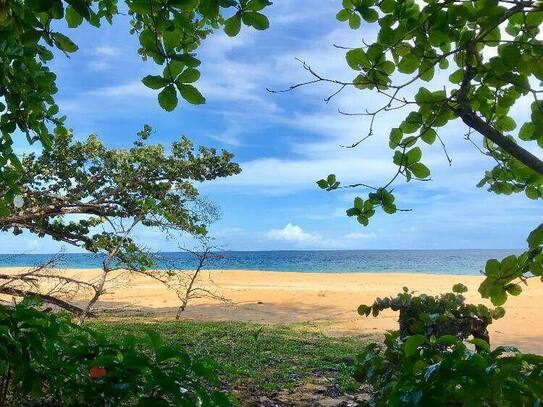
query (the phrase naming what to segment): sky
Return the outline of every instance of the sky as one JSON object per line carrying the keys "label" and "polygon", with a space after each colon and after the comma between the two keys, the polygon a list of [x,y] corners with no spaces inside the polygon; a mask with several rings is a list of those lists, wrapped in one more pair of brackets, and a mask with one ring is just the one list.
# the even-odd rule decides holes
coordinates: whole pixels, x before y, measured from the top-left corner
{"label": "sky", "polygon": [[[268,31],[258,32],[245,27],[234,40],[218,32],[206,40],[199,52],[202,76],[197,85],[207,99],[206,105],[192,106],[183,103],[171,114],[158,107],[156,92],[143,87],[141,77],[161,71],[152,61],[143,62],[137,55],[137,38],[129,35],[128,16],[117,16],[112,27],[106,24],[100,29],[83,26],[69,33],[80,50],[69,58],[59,54],[51,64],[58,77],[57,101],[78,139],[95,132],[110,148],[128,147],[145,123],[155,129],[151,141],[167,145],[184,134],[198,144],[220,148],[233,152],[243,171],[240,175],[199,185],[201,195],[221,206],[222,218],[210,229],[217,243],[230,250],[329,249],[435,249],[458,248],[523,248],[527,234],[540,222],[541,208],[523,196],[497,196],[474,186],[493,163],[464,138],[467,129],[458,121],[443,128],[440,133],[453,162],[449,164],[439,143],[424,147],[423,161],[432,171],[432,181],[406,184],[402,179],[395,187],[398,206],[412,211],[389,215],[378,213],[366,229],[344,214],[356,196],[367,192],[354,190],[321,191],[314,182],[334,172],[343,183],[359,182],[380,185],[392,175],[395,169],[388,146],[388,134],[407,114],[406,110],[389,112],[379,117],[374,126],[374,135],[354,150],[339,147],[353,143],[368,133],[369,118],[339,115],[338,109],[357,113],[378,106],[381,99],[371,92],[347,89],[325,104],[324,99],[337,89],[332,86],[317,84],[286,93],[272,94],[265,88],[280,89],[311,78],[296,59],[304,60],[322,75],[349,81],[355,76],[344,60],[345,51],[333,46],[357,47],[376,34],[370,25],[356,32],[334,19],[341,2],[333,0],[279,0],[266,11],[272,24]],[[59,250],[59,243],[25,233],[17,237],[7,234],[0,235],[0,252],[49,253]],[[137,238],[151,250],[174,250],[157,230],[137,230]],[[521,119],[528,110],[521,104],[513,114]],[[27,152],[28,147],[22,141],[16,145],[19,153]],[[434,85],[442,87],[444,74],[435,78]],[[480,144],[480,136],[473,139]]]}

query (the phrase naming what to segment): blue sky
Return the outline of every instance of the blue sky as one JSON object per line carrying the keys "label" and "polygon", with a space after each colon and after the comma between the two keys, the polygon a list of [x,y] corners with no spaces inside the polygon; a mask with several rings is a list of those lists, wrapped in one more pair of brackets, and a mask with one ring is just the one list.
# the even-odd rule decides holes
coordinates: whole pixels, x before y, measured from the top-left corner
{"label": "blue sky", "polygon": [[[367,229],[345,216],[344,211],[351,206],[356,190],[322,193],[315,185],[315,181],[334,171],[343,182],[362,181],[377,185],[388,178],[394,170],[388,145],[388,132],[407,112],[391,113],[380,117],[375,127],[375,134],[358,149],[346,150],[338,145],[352,143],[367,133],[369,119],[362,117],[345,117],[337,113],[338,108],[354,112],[377,106],[380,99],[371,93],[349,90],[341,93],[328,104],[322,101],[334,88],[317,85],[280,95],[267,93],[266,87],[280,89],[309,77],[294,58],[301,58],[327,76],[349,80],[354,76],[344,63],[344,52],[332,45],[357,46],[374,35],[371,28],[354,32],[334,19],[340,2],[302,0],[280,0],[268,10],[272,28],[262,33],[244,28],[238,37],[230,39],[219,33],[208,39],[200,52],[202,77],[198,85],[208,100],[206,105],[194,107],[182,104],[172,113],[163,112],[158,105],[155,92],[145,88],[140,81],[143,76],[160,70],[151,62],[142,62],[137,55],[137,39],[129,35],[127,16],[118,16],[113,26],[104,26],[99,30],[89,27],[72,30],[71,36],[81,49],[69,59],[58,55],[52,67],[58,75],[58,102],[78,138],[95,132],[111,147],[128,147],[143,124],[150,124],[156,131],[152,140],[166,144],[184,134],[199,144],[227,149],[234,153],[243,170],[241,175],[200,186],[201,194],[221,206],[223,217],[211,230],[219,243],[232,250],[290,249],[499,248],[525,247],[525,237],[540,219],[541,209],[522,196],[496,196],[474,186],[493,163],[462,138],[467,129],[458,122],[444,128],[441,133],[453,161],[450,167],[439,144],[424,148],[424,161],[432,170],[432,182],[405,184],[402,180],[396,188],[398,205],[413,211],[391,215],[378,214]],[[23,252],[45,253],[58,250],[58,243],[25,234],[15,238],[9,234],[0,236],[1,252]],[[150,248],[165,250],[170,248],[157,231],[140,231],[137,237]],[[515,113],[518,118],[526,114],[521,106]],[[26,148],[22,142],[18,147],[21,152]]]}

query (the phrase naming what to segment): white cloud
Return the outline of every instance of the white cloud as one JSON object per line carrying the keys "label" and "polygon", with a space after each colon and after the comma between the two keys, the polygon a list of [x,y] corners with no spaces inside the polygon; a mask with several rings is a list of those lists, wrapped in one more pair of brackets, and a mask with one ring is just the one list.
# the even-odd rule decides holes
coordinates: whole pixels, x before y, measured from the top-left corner
{"label": "white cloud", "polygon": [[89,95],[107,97],[129,97],[133,96],[142,97],[156,97],[156,92],[146,87],[139,81],[132,81],[117,85],[102,87],[96,89],[88,92]]}
{"label": "white cloud", "polygon": [[352,240],[359,240],[372,239],[378,236],[373,232],[368,233],[356,232],[352,232],[345,235],[346,240],[347,239]]}
{"label": "white cloud", "polygon": [[267,237],[272,240],[280,240],[289,242],[308,243],[313,243],[322,241],[322,237],[320,235],[304,232],[302,228],[289,222],[284,228],[280,229],[272,229],[267,233]]}
{"label": "white cloud", "polygon": [[95,71],[103,71],[108,70],[114,67],[113,61],[121,55],[121,51],[120,48],[109,46],[99,46],[87,51],[87,53],[91,55],[92,59],[88,64],[88,69]]}
{"label": "white cloud", "polygon": [[99,46],[95,48],[94,49],[94,53],[99,55],[110,56],[118,56],[120,53],[120,49],[114,47],[108,46]]}

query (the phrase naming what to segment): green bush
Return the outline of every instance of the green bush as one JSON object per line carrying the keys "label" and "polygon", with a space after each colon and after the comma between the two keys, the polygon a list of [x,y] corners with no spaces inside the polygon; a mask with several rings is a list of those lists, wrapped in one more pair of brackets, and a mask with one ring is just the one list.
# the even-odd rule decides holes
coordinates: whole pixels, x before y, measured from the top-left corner
{"label": "green bush", "polygon": [[461,284],[456,284],[451,292],[435,296],[424,294],[416,296],[406,287],[395,297],[377,298],[372,305],[359,305],[358,314],[365,316],[371,315],[376,316],[385,309],[390,309],[394,311],[399,311],[399,330],[401,338],[413,335],[437,336],[454,335],[462,339],[472,336],[489,342],[487,326],[495,319],[499,319],[505,315],[505,310],[501,307],[489,308],[482,304],[466,304],[463,293],[467,292],[467,287]]}
{"label": "green bush", "polygon": [[540,406],[543,399],[543,356],[524,354],[514,347],[499,347],[492,351],[489,345],[487,326],[492,320],[504,316],[503,308],[490,309],[483,305],[466,304],[462,293],[468,290],[459,283],[453,288],[454,292],[436,296],[423,295],[415,296],[406,289],[395,298],[377,299],[371,306],[361,305],[358,312],[366,316],[372,314],[376,317],[384,308],[400,311],[400,330],[386,333],[384,345],[374,343],[368,345],[356,360],[355,380],[371,385],[372,390],[368,405],[378,407],[436,406],[469,407],[531,407]]}
{"label": "green bush", "polygon": [[177,345],[163,344],[158,334],[149,329],[147,343],[137,343],[133,336],[120,337],[118,342],[112,343],[93,330],[73,324],[67,317],[43,312],[37,309],[38,301],[26,299],[13,307],[0,306],[0,405],[69,406],[227,406],[232,405],[232,400],[216,389],[220,384],[210,361],[193,358]]}
{"label": "green bush", "polygon": [[543,357],[538,355],[524,354],[512,347],[499,347],[492,351],[484,341],[476,339],[469,341],[483,348],[477,352],[467,346],[466,342],[452,335],[428,338],[422,335],[411,336],[404,340],[400,340],[398,332],[386,334],[384,351],[378,344],[371,344],[358,356],[355,377],[359,381],[370,384],[373,389],[371,398],[368,402],[369,406],[388,407],[427,406],[436,407],[442,406],[455,407],[538,407],[543,399]]}

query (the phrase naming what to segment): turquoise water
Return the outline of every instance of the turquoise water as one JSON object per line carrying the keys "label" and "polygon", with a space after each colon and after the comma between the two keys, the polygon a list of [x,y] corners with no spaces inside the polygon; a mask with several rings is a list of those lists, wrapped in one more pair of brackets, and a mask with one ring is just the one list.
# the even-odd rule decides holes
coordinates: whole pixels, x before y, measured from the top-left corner
{"label": "turquoise water", "polygon": [[[324,273],[337,272],[406,272],[442,274],[460,274],[475,275],[480,273],[489,258],[501,258],[519,251],[517,250],[354,250],[350,251],[232,251],[219,253],[222,258],[208,260],[207,269],[240,269],[291,272],[320,272]],[[0,255],[0,267],[28,267],[42,264],[55,255],[51,254],[22,254],[20,255]],[[91,254],[62,254],[59,266],[69,268],[95,268],[101,266],[102,256]],[[186,253],[159,253],[158,268],[168,268],[173,265],[179,269],[192,268],[195,264],[195,259]]]}

